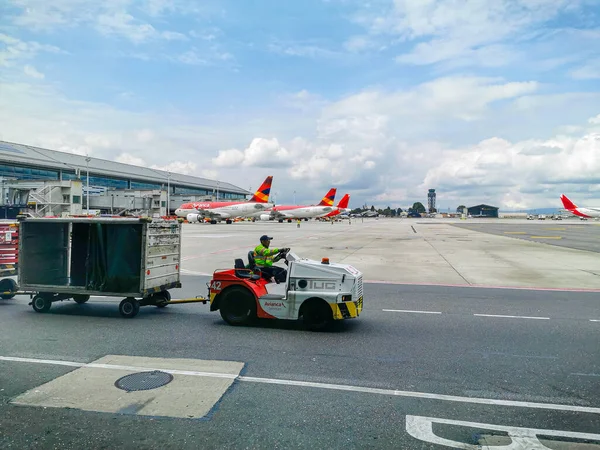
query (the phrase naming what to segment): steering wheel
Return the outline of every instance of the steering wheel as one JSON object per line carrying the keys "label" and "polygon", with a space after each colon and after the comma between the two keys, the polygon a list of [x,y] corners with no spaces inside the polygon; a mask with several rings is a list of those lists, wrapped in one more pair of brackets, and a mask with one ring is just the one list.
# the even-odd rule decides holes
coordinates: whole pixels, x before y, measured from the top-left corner
{"label": "steering wheel", "polygon": [[287,267],[288,263],[288,262],[285,256],[291,249],[289,248],[283,248],[281,249],[280,250],[279,255],[284,258],[284,262]]}

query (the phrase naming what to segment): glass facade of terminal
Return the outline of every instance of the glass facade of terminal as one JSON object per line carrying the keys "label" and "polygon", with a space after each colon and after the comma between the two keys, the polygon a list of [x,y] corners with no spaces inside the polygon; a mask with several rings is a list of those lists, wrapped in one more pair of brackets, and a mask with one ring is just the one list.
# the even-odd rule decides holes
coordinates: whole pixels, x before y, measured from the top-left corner
{"label": "glass facade of terminal", "polygon": [[[57,180],[61,179],[61,174],[59,170],[30,167],[13,164],[0,163],[0,177],[4,178],[24,180],[36,180],[40,181],[49,180]],[[166,189],[167,183],[155,183],[132,180],[122,178],[105,176],[97,176],[90,173],[89,182],[90,186],[103,187],[119,189],[138,189],[142,190],[149,189]],[[217,190],[171,185],[171,194],[195,195],[208,196],[215,196]],[[219,199],[228,200],[233,200],[244,199],[245,195],[241,194],[219,191]],[[62,180],[73,180],[77,179],[75,172],[67,171],[62,171]],[[81,176],[82,181],[86,183],[87,177],[85,171],[82,171]]]}
{"label": "glass facade of terminal", "polygon": [[22,166],[4,164],[0,164],[0,177],[21,179],[28,180],[59,180],[59,171],[55,170],[41,169]]}

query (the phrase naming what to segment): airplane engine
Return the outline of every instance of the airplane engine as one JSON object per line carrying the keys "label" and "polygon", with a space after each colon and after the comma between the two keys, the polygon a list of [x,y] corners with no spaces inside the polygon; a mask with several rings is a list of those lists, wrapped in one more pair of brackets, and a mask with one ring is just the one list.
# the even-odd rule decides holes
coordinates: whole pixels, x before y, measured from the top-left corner
{"label": "airplane engine", "polygon": [[268,221],[272,219],[271,218],[270,214],[261,214],[260,216],[260,220],[264,221]]}
{"label": "airplane engine", "polygon": [[188,214],[186,218],[189,223],[199,222],[199,214],[191,213],[189,214]]}

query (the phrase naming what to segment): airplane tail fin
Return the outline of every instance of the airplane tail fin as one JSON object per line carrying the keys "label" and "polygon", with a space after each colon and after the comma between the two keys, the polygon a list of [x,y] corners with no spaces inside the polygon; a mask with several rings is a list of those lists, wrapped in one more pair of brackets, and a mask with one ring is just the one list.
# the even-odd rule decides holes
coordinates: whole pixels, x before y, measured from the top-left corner
{"label": "airplane tail fin", "polygon": [[573,210],[577,208],[577,206],[567,197],[563,194],[562,196],[561,194],[561,200],[565,209],[569,210]]}
{"label": "airplane tail fin", "polygon": [[349,194],[345,194],[339,202],[338,204],[338,208],[344,209],[348,208],[348,207],[350,196]]}
{"label": "airplane tail fin", "polygon": [[334,204],[335,197],[336,193],[336,188],[331,188],[327,194],[325,195],[321,201],[318,206],[333,206]]}
{"label": "airplane tail fin", "polygon": [[273,177],[272,176],[268,176],[263,183],[257,190],[249,201],[259,203],[268,203],[271,186]]}

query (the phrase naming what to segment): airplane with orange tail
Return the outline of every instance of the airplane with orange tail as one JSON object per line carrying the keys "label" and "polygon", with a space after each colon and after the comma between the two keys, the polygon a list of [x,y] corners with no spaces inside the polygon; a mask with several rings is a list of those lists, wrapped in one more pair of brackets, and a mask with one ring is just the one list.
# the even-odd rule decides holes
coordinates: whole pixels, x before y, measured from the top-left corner
{"label": "airplane with orange tail", "polygon": [[186,218],[190,222],[198,222],[209,218],[212,224],[224,220],[229,224],[234,219],[238,217],[248,217],[258,212],[267,210],[273,206],[269,201],[269,197],[273,176],[268,176],[263,183],[249,200],[245,201],[221,202],[223,201],[209,202],[192,202],[181,205],[175,212],[178,217]]}
{"label": "airplane with orange tail", "polygon": [[570,199],[563,194],[561,196],[561,200],[565,209],[569,211],[570,213],[579,217],[582,219],[595,218],[600,218],[600,207],[579,207],[574,204]]}
{"label": "airplane with orange tail", "polygon": [[267,212],[260,215],[261,220],[277,220],[281,222],[284,220],[303,219],[307,220],[310,218],[321,217],[335,210],[334,203],[336,192],[336,188],[331,188],[318,205],[278,205],[274,206]]}
{"label": "airplane with orange tail", "polygon": [[336,208],[332,211],[324,216],[326,218],[334,217],[339,215],[342,214],[346,214],[350,212],[351,210],[348,206],[349,204],[350,196],[349,194],[345,194],[339,202]]}

